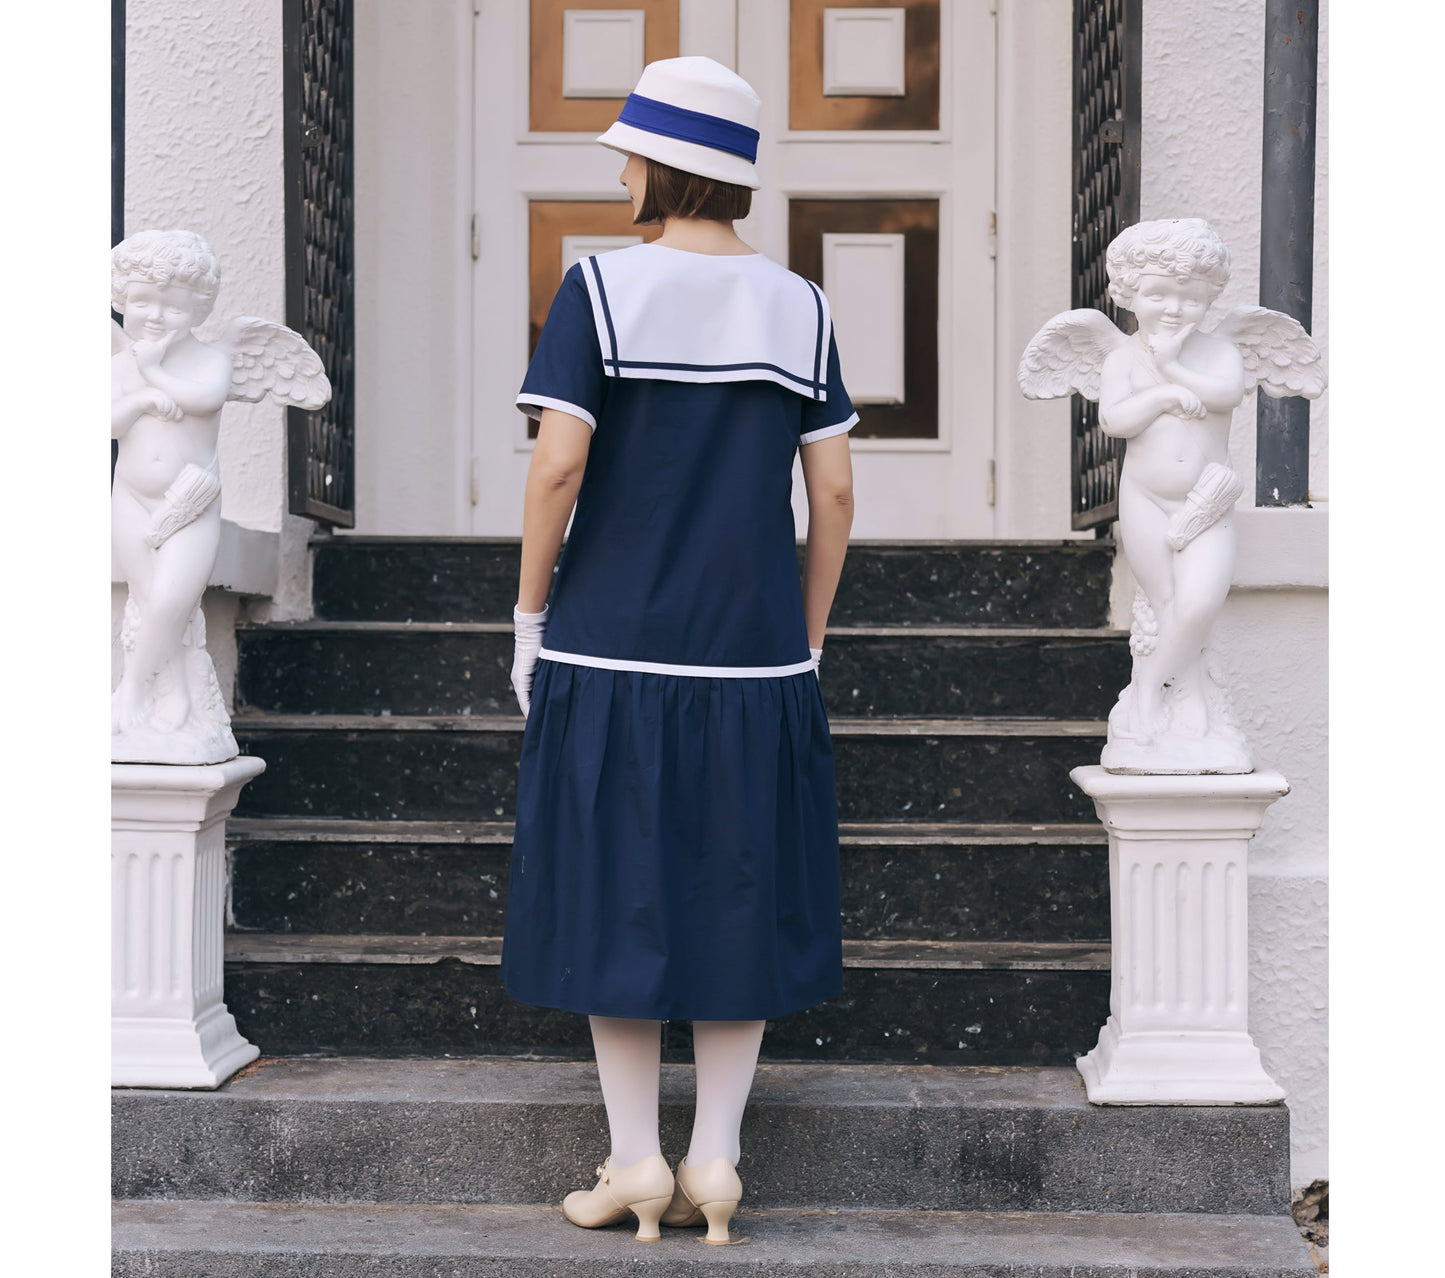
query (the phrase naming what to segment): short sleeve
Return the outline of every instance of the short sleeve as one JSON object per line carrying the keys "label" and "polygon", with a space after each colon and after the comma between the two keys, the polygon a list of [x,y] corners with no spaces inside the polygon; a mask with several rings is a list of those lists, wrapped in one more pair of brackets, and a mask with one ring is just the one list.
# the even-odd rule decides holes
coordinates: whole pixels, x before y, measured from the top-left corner
{"label": "short sleeve", "polygon": [[807,400],[804,405],[802,430],[799,443],[804,445],[849,431],[859,419],[842,381],[836,339],[830,331],[826,379],[826,400]]}
{"label": "short sleeve", "polygon": [[584,420],[595,430],[601,413],[606,379],[590,301],[579,263],[572,266],[566,273],[552,303],[516,401],[517,406],[528,416],[539,420],[543,408],[555,408]]}

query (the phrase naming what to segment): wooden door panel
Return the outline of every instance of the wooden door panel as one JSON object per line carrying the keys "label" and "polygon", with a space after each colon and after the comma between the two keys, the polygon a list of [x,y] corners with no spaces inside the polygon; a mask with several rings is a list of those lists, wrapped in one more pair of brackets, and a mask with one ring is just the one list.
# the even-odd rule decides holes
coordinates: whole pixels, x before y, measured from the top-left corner
{"label": "wooden door panel", "polygon": [[564,95],[565,15],[566,10],[639,10],[644,16],[644,57],[646,62],[679,56],[679,0],[530,0],[530,45],[529,126],[532,132],[602,132],[614,122],[627,96],[607,97],[570,97]]}
{"label": "wooden door panel", "polygon": [[[824,286],[823,235],[832,232],[901,233],[904,237],[904,387],[903,403],[860,406],[860,421],[854,432],[854,438],[937,439],[939,435],[938,319],[939,315],[939,201],[935,199],[794,199],[789,202],[789,264],[792,270]],[[847,355],[840,343],[840,359],[846,375]]]}
{"label": "wooden door panel", "polygon": [[[940,125],[941,32],[940,0],[791,0],[789,48],[789,127],[793,130],[937,130]],[[904,93],[834,96],[825,92],[825,54],[830,33],[825,29],[825,10],[846,8],[898,9],[904,20]]]}

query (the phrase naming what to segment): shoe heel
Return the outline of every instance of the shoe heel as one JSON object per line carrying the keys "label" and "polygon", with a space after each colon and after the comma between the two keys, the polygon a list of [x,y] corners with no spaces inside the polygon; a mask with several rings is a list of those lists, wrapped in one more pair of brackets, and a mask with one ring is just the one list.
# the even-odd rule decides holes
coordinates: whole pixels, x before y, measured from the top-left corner
{"label": "shoe heel", "polygon": [[698,1204],[707,1221],[708,1230],[703,1241],[713,1244],[726,1244],[731,1241],[728,1228],[729,1222],[736,1208],[738,1200],[721,1200]]}
{"label": "shoe heel", "polygon": [[639,1223],[636,1241],[655,1241],[660,1239],[659,1219],[672,1200],[672,1194],[660,1197],[638,1201],[630,1204],[630,1208],[637,1216]]}

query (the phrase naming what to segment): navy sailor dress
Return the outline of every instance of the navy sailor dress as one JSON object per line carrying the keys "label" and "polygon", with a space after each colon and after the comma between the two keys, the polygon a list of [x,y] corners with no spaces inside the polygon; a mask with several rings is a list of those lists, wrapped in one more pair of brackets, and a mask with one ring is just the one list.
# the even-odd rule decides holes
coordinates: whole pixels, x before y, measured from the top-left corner
{"label": "navy sailor dress", "polygon": [[832,741],[806,633],[791,500],[793,462],[800,445],[848,431],[858,419],[842,383],[826,298],[819,288],[764,255],[712,256],[645,243],[582,260],[565,272],[516,402],[531,417],[552,406],[587,421],[594,434],[557,574],[522,743],[501,975],[505,990],[519,1002],[587,1014],[656,1019],[773,1019],[838,995],[842,989],[839,850]]}

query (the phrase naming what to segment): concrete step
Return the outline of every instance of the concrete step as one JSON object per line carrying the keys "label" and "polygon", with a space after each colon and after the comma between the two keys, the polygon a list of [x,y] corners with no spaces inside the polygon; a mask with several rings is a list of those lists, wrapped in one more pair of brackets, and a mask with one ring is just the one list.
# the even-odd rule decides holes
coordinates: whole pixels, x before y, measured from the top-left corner
{"label": "concrete step", "polygon": [[[827,702],[852,715],[1048,717],[1078,719],[1105,717],[1131,674],[1127,635],[1117,631],[894,626],[830,628],[822,676]],[[241,705],[266,712],[315,714],[494,715],[517,712],[510,678],[513,648],[512,626],[508,623],[313,622],[239,628],[238,698]]]}
{"label": "concrete step", "polygon": [[[1286,1106],[1091,1106],[1075,1068],[958,1068],[954,1067],[760,1064],[743,1122],[741,1162],[747,1209],[1051,1212],[1171,1212],[1278,1215],[1289,1221],[1289,1112]],[[224,1199],[275,1203],[548,1204],[595,1182],[593,1170],[606,1153],[606,1122],[594,1064],[508,1060],[261,1059],[214,1092],[115,1089],[112,1101],[112,1193],[118,1199]],[[662,1149],[673,1163],[685,1152],[692,1119],[692,1069],[670,1064],[662,1066]]]}
{"label": "concrete step", "polygon": [[[345,818],[474,821],[508,819],[514,814],[522,716],[326,716],[237,713],[233,726],[243,752],[267,759],[268,769],[242,791],[237,816],[328,816]],[[1093,805],[1069,782],[1069,769],[1097,758],[1105,737],[1104,722],[973,718],[881,719],[834,717],[831,724],[840,821],[1087,822]]]}
{"label": "concrete step", "polygon": [[[500,938],[231,933],[226,938],[225,997],[241,1033],[267,1054],[543,1055],[576,1059],[591,1054],[585,1016],[521,1004],[504,992],[499,977]],[[896,1061],[947,1064],[1068,1064],[1092,1047],[1108,1011],[1110,950],[1107,942],[1050,943],[855,941],[844,944],[844,989],[840,996],[771,1022],[762,1048],[765,1059],[799,1061]],[[668,1056],[690,1058],[690,1025],[668,1022]]]}
{"label": "concrete step", "polygon": [[[505,917],[513,823],[347,821],[331,818],[234,818],[229,824],[232,924],[240,930],[278,933],[499,935]],[[1099,824],[987,825],[848,823],[840,829],[844,935],[856,939],[1067,941],[1106,937],[1110,932],[1106,836]]]}
{"label": "concrete step", "polygon": [[[1042,627],[1101,627],[1106,625],[1114,551],[1112,542],[1091,539],[1056,542],[852,541],[830,617],[832,625],[986,625]],[[365,537],[345,535],[315,540],[313,597],[317,617],[330,620],[476,622],[509,622],[516,599],[520,541],[506,538]]]}
{"label": "concrete step", "polygon": [[634,1223],[589,1231],[570,1225],[556,1206],[352,1204],[221,1202],[117,1202],[112,1211],[113,1275],[122,1278],[277,1278],[324,1274],[329,1278],[529,1278],[565,1274],[609,1278],[621,1272],[698,1278],[720,1272],[811,1278],[902,1276],[976,1278],[1315,1278],[1304,1244],[1289,1217],[1237,1215],[770,1210],[748,1207],[745,1199],[732,1221],[733,1246],[709,1248],[700,1242],[701,1229],[663,1229],[660,1242],[636,1243]]}

